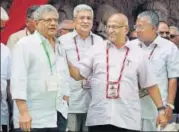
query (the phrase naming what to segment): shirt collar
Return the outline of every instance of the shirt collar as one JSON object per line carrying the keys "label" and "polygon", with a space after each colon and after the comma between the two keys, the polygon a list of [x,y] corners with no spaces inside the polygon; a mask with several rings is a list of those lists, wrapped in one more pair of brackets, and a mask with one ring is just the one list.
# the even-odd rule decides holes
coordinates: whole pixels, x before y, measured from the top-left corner
{"label": "shirt collar", "polygon": [[[80,37],[75,29],[74,29],[72,33],[72,37],[75,38],[73,37],[79,36]],[[89,36],[93,36],[94,35],[90,30]]]}
{"label": "shirt collar", "polygon": [[[129,48],[130,50],[130,42],[129,44],[130,41],[127,37],[127,40],[124,46],[119,49],[121,49],[125,47]],[[111,41],[107,40],[108,47],[109,46],[111,46],[116,48],[116,47]]]}
{"label": "shirt collar", "polygon": [[[47,39],[36,30],[34,33],[34,34],[41,43],[43,39],[44,40],[45,40],[49,42],[48,39]],[[55,44],[59,43],[58,39],[55,37],[54,36],[55,42]]]}
{"label": "shirt collar", "polygon": [[[161,40],[162,38],[158,35],[155,39],[150,45],[158,45],[156,46],[160,47]],[[145,44],[143,42],[139,40],[139,44],[137,44],[141,47]]]}

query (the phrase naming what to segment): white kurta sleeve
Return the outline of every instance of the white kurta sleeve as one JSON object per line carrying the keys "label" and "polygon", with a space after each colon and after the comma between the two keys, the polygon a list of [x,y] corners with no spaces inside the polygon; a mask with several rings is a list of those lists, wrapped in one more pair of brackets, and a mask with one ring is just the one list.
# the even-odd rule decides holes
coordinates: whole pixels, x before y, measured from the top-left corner
{"label": "white kurta sleeve", "polygon": [[27,81],[28,77],[27,77],[29,62],[29,52],[27,47],[26,46],[24,39],[22,39],[16,44],[12,52],[12,59],[11,80],[11,89],[12,99],[19,99],[26,100],[27,98]]}
{"label": "white kurta sleeve", "polygon": [[179,77],[179,51],[175,45],[173,45],[173,47],[167,59],[167,66],[168,78],[175,78]]}
{"label": "white kurta sleeve", "polygon": [[11,74],[11,55],[9,49],[8,50],[7,63],[7,68],[6,66],[7,70],[7,79],[10,80]]}

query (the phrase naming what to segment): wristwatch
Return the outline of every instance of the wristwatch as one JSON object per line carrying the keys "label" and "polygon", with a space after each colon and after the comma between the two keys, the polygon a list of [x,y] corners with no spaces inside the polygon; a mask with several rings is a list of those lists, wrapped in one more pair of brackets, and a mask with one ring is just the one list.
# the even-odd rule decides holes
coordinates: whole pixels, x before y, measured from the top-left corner
{"label": "wristwatch", "polygon": [[174,105],[169,103],[167,103],[167,106],[171,108],[173,111],[175,109]]}
{"label": "wristwatch", "polygon": [[165,110],[167,108],[164,106],[159,107],[157,109],[158,111]]}
{"label": "wristwatch", "polygon": [[166,114],[165,108],[166,110],[165,106],[163,106],[158,108],[157,109],[159,114],[167,115]]}

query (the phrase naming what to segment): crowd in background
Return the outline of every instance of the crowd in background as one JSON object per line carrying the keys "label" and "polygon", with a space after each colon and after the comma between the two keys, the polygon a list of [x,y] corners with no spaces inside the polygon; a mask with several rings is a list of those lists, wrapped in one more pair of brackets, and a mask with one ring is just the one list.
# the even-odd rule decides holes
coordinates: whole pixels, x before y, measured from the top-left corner
{"label": "crowd in background", "polygon": [[[125,14],[119,13],[110,16],[105,26],[105,35],[95,34],[91,31],[93,26],[93,18],[95,13],[90,6],[82,4],[74,7],[72,20],[64,20],[59,22],[61,16],[57,12],[56,8],[50,5],[34,6],[30,7],[27,12],[25,28],[17,32],[10,35],[6,44],[1,44],[1,128],[2,132],[11,131],[19,132],[24,131],[45,132],[56,131],[61,132],[66,131],[89,131],[93,132],[114,130],[115,131],[155,131],[157,122],[163,126],[168,122],[175,122],[179,121],[179,106],[178,102],[179,96],[177,92],[177,79],[179,76],[179,28],[159,20],[155,11],[148,11],[138,14],[137,20],[133,28],[129,29],[128,19]],[[3,30],[9,18],[5,10],[1,7],[1,30]],[[118,58],[121,58],[118,63]],[[109,67],[104,67],[108,64]]]}

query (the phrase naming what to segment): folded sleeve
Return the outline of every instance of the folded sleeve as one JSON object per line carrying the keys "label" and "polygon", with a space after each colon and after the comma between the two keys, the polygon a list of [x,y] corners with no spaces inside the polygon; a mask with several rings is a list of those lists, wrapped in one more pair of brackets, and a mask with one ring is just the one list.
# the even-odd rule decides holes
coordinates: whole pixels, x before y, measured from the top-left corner
{"label": "folded sleeve", "polygon": [[179,51],[175,45],[173,45],[172,49],[167,59],[167,66],[168,78],[175,78],[179,77]]}
{"label": "folded sleeve", "polygon": [[29,50],[26,50],[29,48],[26,48],[26,41],[23,40],[25,39],[21,39],[15,46],[13,50],[12,51],[12,60],[11,77],[11,89],[12,99],[19,99],[26,100],[27,98],[27,72],[29,64]]}

